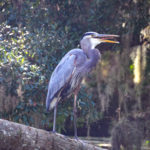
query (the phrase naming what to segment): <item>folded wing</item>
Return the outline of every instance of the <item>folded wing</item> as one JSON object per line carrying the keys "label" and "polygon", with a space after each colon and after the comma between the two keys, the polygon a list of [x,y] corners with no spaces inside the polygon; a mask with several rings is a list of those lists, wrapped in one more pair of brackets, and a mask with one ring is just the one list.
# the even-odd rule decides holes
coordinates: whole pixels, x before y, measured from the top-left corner
{"label": "folded wing", "polygon": [[67,53],[69,54],[66,54],[57,66],[52,74],[51,78],[49,83],[47,96],[46,101],[46,106],[47,110],[53,109],[58,101],[59,101],[58,97],[59,93],[61,90],[69,81],[71,77],[73,72],[75,71],[76,67],[75,65],[76,55],[71,54]]}

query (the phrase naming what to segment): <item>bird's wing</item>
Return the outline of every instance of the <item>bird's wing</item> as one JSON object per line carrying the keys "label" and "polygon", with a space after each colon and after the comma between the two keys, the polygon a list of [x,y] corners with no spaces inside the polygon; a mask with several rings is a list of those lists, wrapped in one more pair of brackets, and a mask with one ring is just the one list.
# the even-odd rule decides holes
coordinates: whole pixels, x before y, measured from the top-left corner
{"label": "bird's wing", "polygon": [[48,92],[46,100],[46,106],[47,110],[51,109],[56,105],[57,99],[56,97],[55,99],[55,95],[57,95],[57,94],[69,80],[71,78],[72,74],[76,68],[75,63],[76,59],[76,55],[68,53],[68,54],[65,55],[57,66],[52,74],[49,84],[48,88]]}

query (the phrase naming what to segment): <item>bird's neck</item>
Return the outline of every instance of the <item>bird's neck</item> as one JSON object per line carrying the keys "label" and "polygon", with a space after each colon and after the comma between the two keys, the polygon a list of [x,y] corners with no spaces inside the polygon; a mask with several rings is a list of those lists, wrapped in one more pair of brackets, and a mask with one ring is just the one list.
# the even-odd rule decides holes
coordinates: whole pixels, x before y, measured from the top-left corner
{"label": "bird's neck", "polygon": [[100,40],[91,38],[85,38],[87,39],[82,39],[80,42],[81,48],[85,50],[94,49],[95,49],[95,47],[101,43]]}
{"label": "bird's neck", "polygon": [[90,72],[92,68],[95,67],[98,62],[100,58],[100,54],[99,50],[95,49],[90,49],[88,50],[84,50],[84,51],[88,58],[88,61],[86,63],[87,69],[88,67]]}
{"label": "bird's neck", "polygon": [[84,42],[81,46],[81,50],[82,49],[86,51],[90,50],[95,48],[95,46],[88,42],[85,44]]}

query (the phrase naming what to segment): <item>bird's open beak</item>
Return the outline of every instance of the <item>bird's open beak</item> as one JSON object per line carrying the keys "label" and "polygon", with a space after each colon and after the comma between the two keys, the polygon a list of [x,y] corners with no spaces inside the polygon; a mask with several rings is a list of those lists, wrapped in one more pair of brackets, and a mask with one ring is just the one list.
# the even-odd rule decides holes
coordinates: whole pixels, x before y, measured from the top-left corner
{"label": "bird's open beak", "polygon": [[101,43],[118,43],[120,42],[115,40],[115,39],[120,36],[118,35],[104,34],[99,34],[93,38],[98,38],[99,39]]}

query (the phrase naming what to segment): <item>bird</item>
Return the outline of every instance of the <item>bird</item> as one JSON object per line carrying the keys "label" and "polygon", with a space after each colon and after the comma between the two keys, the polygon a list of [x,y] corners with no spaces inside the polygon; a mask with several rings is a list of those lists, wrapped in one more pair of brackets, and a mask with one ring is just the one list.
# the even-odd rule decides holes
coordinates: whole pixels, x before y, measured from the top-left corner
{"label": "bird", "polygon": [[57,108],[58,102],[74,94],[73,115],[74,113],[74,136],[77,140],[78,139],[77,134],[77,130],[76,121],[77,115],[76,117],[77,110],[76,105],[78,92],[79,92],[82,79],[95,68],[101,57],[100,51],[96,48],[96,46],[102,43],[120,43],[114,39],[120,36],[116,35],[108,34],[100,34],[96,32],[91,31],[83,34],[82,39],[81,37],[80,44],[81,48],[76,48],[71,50],[67,53],[65,55],[60,61],[52,73],[48,86],[48,90],[46,100],[46,107],[47,111],[54,109],[53,127],[53,131],[55,134],[56,130],[56,118]]}

